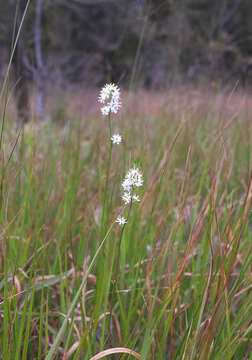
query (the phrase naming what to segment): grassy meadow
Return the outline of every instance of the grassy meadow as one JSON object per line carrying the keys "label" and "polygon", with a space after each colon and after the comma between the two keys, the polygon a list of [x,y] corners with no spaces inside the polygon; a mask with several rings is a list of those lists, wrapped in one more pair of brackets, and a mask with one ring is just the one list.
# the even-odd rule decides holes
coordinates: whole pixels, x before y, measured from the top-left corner
{"label": "grassy meadow", "polygon": [[[242,94],[214,93],[189,89],[164,93],[121,93],[122,108],[110,118],[102,115],[97,101],[99,90],[80,92],[49,98],[45,123],[39,124],[31,111],[31,121],[22,128],[16,123],[13,101],[10,95],[6,113],[1,151],[0,176],[0,359],[9,360],[55,359],[94,360],[106,357],[110,359],[224,360],[251,359],[252,315],[252,214],[251,210],[252,186],[251,160],[252,148],[252,96]],[[143,175],[144,185],[137,190],[141,201],[122,206],[122,182],[128,169],[138,167]],[[112,144],[110,136],[117,132],[123,137],[120,145]],[[121,212],[128,222],[121,226],[115,220]]]}

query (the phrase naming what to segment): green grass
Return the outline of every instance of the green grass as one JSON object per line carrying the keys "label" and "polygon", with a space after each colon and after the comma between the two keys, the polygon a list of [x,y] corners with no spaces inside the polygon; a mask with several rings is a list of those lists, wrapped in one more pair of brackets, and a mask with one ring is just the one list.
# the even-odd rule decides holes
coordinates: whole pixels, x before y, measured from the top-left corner
{"label": "green grass", "polygon": [[[112,147],[110,168],[108,164],[110,142],[108,124],[98,111],[88,115],[84,112],[73,115],[71,109],[62,110],[69,123],[57,122],[54,118],[43,125],[34,123],[25,127],[18,140],[11,113],[6,115],[1,157],[0,274],[0,359],[87,359],[104,350],[121,347],[133,350],[141,355],[141,359],[212,359],[250,359],[252,327],[251,265],[252,257],[251,205],[252,189],[251,181],[252,125],[248,104],[239,108],[228,99],[222,95],[222,104],[218,95],[188,95],[169,92],[169,95],[140,95],[127,105],[127,93],[123,97],[123,107],[119,117],[112,118],[112,128],[123,135],[123,143]],[[141,202],[133,207],[125,228],[113,223],[121,210],[121,183],[126,171],[135,164],[143,170],[144,187],[141,191]],[[133,358],[130,354],[123,354],[120,359]]]}

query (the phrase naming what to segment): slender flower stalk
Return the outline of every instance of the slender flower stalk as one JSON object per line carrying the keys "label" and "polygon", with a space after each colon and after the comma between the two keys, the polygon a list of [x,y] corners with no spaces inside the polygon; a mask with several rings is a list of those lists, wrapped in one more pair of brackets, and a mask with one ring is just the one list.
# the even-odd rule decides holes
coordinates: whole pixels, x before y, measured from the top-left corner
{"label": "slender flower stalk", "polygon": [[110,169],[111,165],[112,149],[114,144],[119,145],[122,139],[120,135],[116,134],[112,135],[112,130],[111,115],[112,113],[116,114],[121,106],[120,95],[120,89],[114,84],[106,84],[101,90],[98,98],[98,102],[102,103],[101,111],[104,116],[107,116],[108,121],[109,133],[109,137],[110,141],[108,158],[106,172],[105,187],[104,191],[103,204],[102,220],[101,227],[101,235],[103,236],[106,231],[108,216],[109,208],[108,210],[109,205],[108,198],[108,189]]}
{"label": "slender flower stalk", "polygon": [[[102,231],[102,236],[106,231],[108,212],[108,186],[110,169],[111,165],[112,149],[113,145],[112,141],[110,141],[108,158],[107,165],[106,173],[105,186],[104,193],[103,206],[102,221],[102,225],[101,229]],[[109,138],[111,139],[112,134],[111,117],[111,113],[108,114],[109,134]]]}

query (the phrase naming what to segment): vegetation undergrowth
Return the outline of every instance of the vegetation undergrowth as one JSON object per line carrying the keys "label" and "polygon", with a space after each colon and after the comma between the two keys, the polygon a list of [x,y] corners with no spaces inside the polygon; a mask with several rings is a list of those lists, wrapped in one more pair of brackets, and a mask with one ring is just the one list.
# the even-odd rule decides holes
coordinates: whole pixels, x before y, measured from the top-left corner
{"label": "vegetation undergrowth", "polygon": [[[251,226],[251,201],[252,193],[251,154],[252,122],[245,105],[240,109],[231,106],[232,99],[210,95],[196,98],[173,93],[172,99],[164,94],[154,99],[151,94],[133,98],[128,106],[124,101],[128,96],[123,93],[121,110],[117,113],[103,111],[105,118],[97,112],[89,115],[68,113],[63,117],[69,120],[63,124],[52,120],[40,125],[33,118],[17,138],[12,118],[6,118],[1,155],[0,273],[0,358],[5,360],[20,359],[97,359],[118,352],[120,358],[163,359],[229,359],[250,359],[252,328],[251,263],[252,257]],[[130,169],[138,169],[143,179],[140,186],[131,185],[127,192],[138,190],[134,201],[131,193],[128,201],[122,187]],[[123,141],[112,142],[112,134],[120,135]]]}

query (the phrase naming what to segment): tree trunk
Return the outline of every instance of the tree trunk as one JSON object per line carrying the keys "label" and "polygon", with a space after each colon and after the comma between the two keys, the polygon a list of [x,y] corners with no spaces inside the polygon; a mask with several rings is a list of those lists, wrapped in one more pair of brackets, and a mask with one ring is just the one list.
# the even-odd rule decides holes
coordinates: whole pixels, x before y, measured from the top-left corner
{"label": "tree trunk", "polygon": [[35,46],[36,68],[34,74],[34,78],[36,86],[36,111],[38,119],[41,123],[44,119],[44,104],[45,82],[45,67],[43,61],[42,53],[41,34],[41,20],[42,12],[43,0],[37,0],[36,6],[35,19],[35,26],[34,30]]}
{"label": "tree trunk", "polygon": [[[16,98],[17,106],[17,115],[20,122],[26,123],[29,119],[29,100],[28,81],[29,77],[24,65],[24,51],[22,39],[22,34],[18,42],[16,50],[14,55],[12,64],[14,76],[15,86],[14,86]],[[17,11],[18,11],[17,17],[16,30],[15,37],[17,34],[17,32],[20,26],[21,20],[28,0],[19,0],[18,5]]]}

